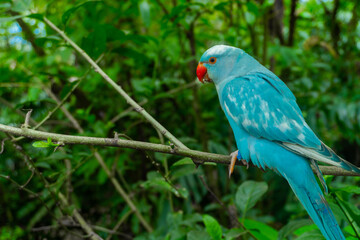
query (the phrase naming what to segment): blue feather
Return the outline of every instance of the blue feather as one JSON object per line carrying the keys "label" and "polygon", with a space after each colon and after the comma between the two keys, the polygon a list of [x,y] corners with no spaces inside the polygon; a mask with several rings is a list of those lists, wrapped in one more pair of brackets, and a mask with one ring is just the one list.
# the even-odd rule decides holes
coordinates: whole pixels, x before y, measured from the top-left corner
{"label": "blue feather", "polygon": [[[288,181],[294,192],[325,237],[330,240],[345,239],[317,182],[310,166],[310,161],[317,166],[314,160],[327,163],[360,173],[359,168],[339,157],[317,137],[304,120],[303,116],[294,96],[288,87],[274,74],[241,49],[223,45],[218,45],[206,51],[199,61],[207,68],[208,78],[214,82],[217,90],[221,106],[233,130],[237,146],[242,158],[263,169],[269,168],[281,175]],[[216,63],[209,63],[210,56],[217,59]],[[318,171],[319,179],[323,180],[322,173]],[[322,180],[326,192],[326,186]]]}

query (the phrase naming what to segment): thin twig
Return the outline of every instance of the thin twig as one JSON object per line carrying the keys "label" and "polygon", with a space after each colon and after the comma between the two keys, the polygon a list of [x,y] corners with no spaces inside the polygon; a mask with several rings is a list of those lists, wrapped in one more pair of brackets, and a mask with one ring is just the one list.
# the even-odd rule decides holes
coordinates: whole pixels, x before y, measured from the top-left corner
{"label": "thin twig", "polygon": [[[115,231],[105,228],[101,226],[93,225],[88,225],[90,226],[94,229],[98,231],[104,232],[109,234],[116,235],[123,237],[127,239],[132,239],[132,237],[130,235]],[[43,226],[34,228],[31,229],[32,232],[47,231],[52,229],[56,229],[60,226],[58,225],[51,225],[47,226]],[[70,227],[81,227],[81,225],[76,223],[72,223],[63,223],[65,226]]]}
{"label": "thin twig", "polygon": [[9,138],[5,138],[1,141],[0,150],[0,154],[2,154],[4,150],[5,141],[8,140],[9,140]]}
{"label": "thin twig", "polygon": [[[72,115],[70,113],[63,105],[64,103],[72,93],[78,86],[81,82],[81,78],[72,88],[64,98],[60,101],[56,96],[51,90],[50,88],[44,87],[45,92],[53,99],[64,113],[69,120],[73,125],[75,129],[76,129],[81,133],[85,132],[84,131],[76,119],[74,119]],[[46,119],[44,118],[42,122],[43,123],[48,119]],[[59,108],[57,107],[53,110],[55,111]]]}
{"label": "thin twig", "polygon": [[[13,104],[9,102],[5,99],[1,97],[0,98],[0,103],[1,103],[5,105],[9,108],[11,109],[21,116],[25,118],[26,116],[26,115],[23,111],[19,111],[21,110],[15,108]],[[29,121],[32,125],[37,125],[37,122],[32,118],[30,118]],[[39,129],[44,131],[46,129],[41,127]]]}
{"label": "thin twig", "polygon": [[21,189],[25,188],[30,182],[31,181],[33,177],[35,172],[34,169],[31,169],[31,174],[27,181],[22,185],[21,184]]}
{"label": "thin twig", "polygon": [[[96,234],[79,213],[76,209],[73,209],[72,214],[81,226],[82,228],[88,235],[91,240],[102,240],[102,238]],[[59,191],[58,196],[60,200],[64,206],[69,206],[68,202],[64,195],[60,192]]]}
{"label": "thin twig", "polygon": [[207,190],[213,197],[216,201],[217,202],[218,202],[223,208],[224,204],[216,195],[210,188],[204,179],[205,178],[201,175],[199,175],[199,177],[201,181]]}
{"label": "thin twig", "polygon": [[[129,217],[132,212],[132,210],[129,211],[123,215],[120,219],[116,224],[112,230],[113,232],[117,232],[117,231],[124,221]],[[106,240],[110,240],[111,239],[113,234],[111,232],[106,239]]]}
{"label": "thin twig", "polygon": [[149,223],[147,222],[136,206],[128,195],[116,179],[112,174],[110,170],[105,163],[103,159],[96,149],[93,149],[94,155],[97,160],[111,181],[117,191],[122,197],[127,204],[135,214],[144,227],[148,232],[152,232],[153,230]]}
{"label": "thin twig", "polygon": [[29,122],[30,117],[31,119],[31,114],[33,110],[31,109],[29,110],[28,110],[27,114],[26,112],[25,121],[23,127],[30,127]]}
{"label": "thin twig", "polygon": [[[63,105],[68,99],[76,89],[82,81],[84,79],[85,79],[90,72],[89,68],[82,77],[74,84],[70,90],[61,101],[55,96],[50,89],[45,86],[43,86],[44,89],[51,98],[55,100],[57,104],[53,109],[49,111],[47,115],[38,123],[36,125],[33,129],[37,129],[45,123],[59,108],[61,108],[70,121],[73,123],[74,127],[82,133],[84,131],[83,130],[79,124],[72,116]],[[29,118],[31,122],[30,115],[32,110],[26,114],[25,121],[25,126],[28,127],[29,120]],[[24,67],[22,67],[25,72],[29,75],[34,75],[32,72]],[[98,63],[102,59],[104,55],[103,54],[99,56],[99,58],[94,62]],[[21,136],[14,141],[18,141],[23,139]]]}
{"label": "thin twig", "polygon": [[[155,96],[151,99],[150,100],[146,99],[140,102],[139,103],[140,106],[143,106],[147,104],[156,100],[158,95],[169,95],[169,96],[179,92],[185,89],[195,87],[198,83],[195,81],[192,82],[188,83],[180,86],[176,88],[170,90],[164,93],[160,93],[160,94]],[[130,107],[125,110],[121,112],[110,120],[110,122],[114,123],[120,119],[124,117],[134,110],[134,108],[132,107]]]}

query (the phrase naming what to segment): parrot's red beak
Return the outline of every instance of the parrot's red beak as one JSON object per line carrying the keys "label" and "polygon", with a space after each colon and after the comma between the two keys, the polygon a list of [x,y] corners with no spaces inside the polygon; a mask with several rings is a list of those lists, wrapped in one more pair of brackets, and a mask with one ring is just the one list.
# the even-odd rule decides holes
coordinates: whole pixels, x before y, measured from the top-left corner
{"label": "parrot's red beak", "polygon": [[198,79],[201,83],[208,82],[212,82],[212,81],[209,77],[207,73],[207,68],[202,64],[204,63],[200,62],[197,67],[196,74],[198,78]]}

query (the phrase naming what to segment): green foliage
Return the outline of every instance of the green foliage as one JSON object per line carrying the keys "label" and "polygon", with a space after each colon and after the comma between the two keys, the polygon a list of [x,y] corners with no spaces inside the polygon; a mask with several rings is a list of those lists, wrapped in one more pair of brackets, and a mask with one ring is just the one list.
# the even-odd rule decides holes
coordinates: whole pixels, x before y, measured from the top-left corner
{"label": "green foliage", "polygon": [[245,181],[239,186],[235,196],[236,204],[237,202],[237,207],[241,210],[243,214],[243,219],[246,215],[246,212],[250,209],[254,207],[257,201],[265,194],[268,189],[266,182]]}
{"label": "green foliage", "polygon": [[249,219],[245,219],[244,224],[245,228],[249,230],[257,239],[265,239],[263,240],[269,239],[269,240],[273,239],[277,239],[278,233],[278,232],[271,227],[262,222]]}
{"label": "green foliage", "polygon": [[60,144],[53,143],[49,137],[47,141],[48,142],[42,141],[37,141],[32,144],[33,147],[37,148],[41,148],[56,147],[60,146]]}
{"label": "green foliage", "polygon": [[222,239],[222,232],[221,227],[217,221],[216,219],[209,215],[204,215],[203,218],[204,223],[206,228],[206,230],[213,240],[217,240]]}
{"label": "green foliage", "polygon": [[[218,102],[218,97],[213,86],[194,83],[197,61],[205,50],[215,44],[227,44],[242,48],[282,78],[293,92],[309,125],[323,141],[343,157],[360,166],[360,54],[359,1],[339,1],[339,6],[335,8],[336,1],[297,1],[295,15],[291,15],[291,1],[226,1],[220,0],[134,1],[80,1],[8,0],[0,3],[3,15],[0,20],[0,123],[21,127],[24,123],[25,114],[32,108],[30,128],[47,116],[67,94],[72,93],[62,106],[38,130],[57,133],[112,138],[117,131],[119,137],[174,146],[123,100],[79,54],[44,22],[44,17],[48,18],[95,60],[99,60],[99,66],[136,101],[190,149],[226,154],[236,149],[232,133]],[[238,166],[229,181],[227,166],[208,163],[196,168],[191,159],[176,156],[127,149],[68,145],[46,141],[24,139],[13,144],[9,139],[4,142],[4,150],[0,157],[0,239],[73,239],[75,234],[85,236],[72,214],[76,209],[91,226],[97,226],[96,233],[106,240],[115,226],[119,226],[111,239],[227,239],[290,239],[322,239],[320,233],[294,195],[285,180],[271,171],[263,172],[254,168],[247,169]],[[347,239],[357,239],[360,234],[360,177],[326,177],[330,192],[327,199]],[[57,193],[62,193],[68,201],[67,205],[61,204]],[[146,221],[154,231],[148,232],[142,221]],[[0,142],[10,137],[0,132]],[[137,209],[137,214],[129,203],[129,199]],[[290,27],[296,15],[295,28]],[[97,152],[105,162],[98,161]],[[34,170],[41,172],[40,177]]]}
{"label": "green foliage", "polygon": [[314,223],[310,220],[304,219],[300,220],[293,220],[286,224],[279,232],[278,237],[277,239],[280,240],[285,239],[290,235],[296,230],[304,226],[310,225]]}

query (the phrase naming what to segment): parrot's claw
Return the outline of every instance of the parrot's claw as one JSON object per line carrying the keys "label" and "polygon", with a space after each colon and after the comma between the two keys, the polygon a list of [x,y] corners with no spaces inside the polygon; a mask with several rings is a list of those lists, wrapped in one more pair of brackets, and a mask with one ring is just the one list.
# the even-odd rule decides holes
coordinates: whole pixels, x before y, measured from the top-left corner
{"label": "parrot's claw", "polygon": [[233,173],[234,168],[238,155],[238,151],[236,151],[230,154],[231,158],[231,161],[229,167],[229,178],[230,178],[232,173]]}
{"label": "parrot's claw", "polygon": [[245,167],[246,165],[247,170],[249,168],[249,164],[245,159],[241,159],[241,163],[242,162]]}

